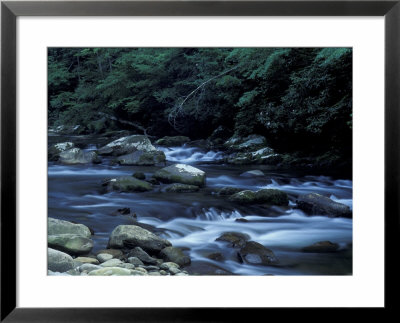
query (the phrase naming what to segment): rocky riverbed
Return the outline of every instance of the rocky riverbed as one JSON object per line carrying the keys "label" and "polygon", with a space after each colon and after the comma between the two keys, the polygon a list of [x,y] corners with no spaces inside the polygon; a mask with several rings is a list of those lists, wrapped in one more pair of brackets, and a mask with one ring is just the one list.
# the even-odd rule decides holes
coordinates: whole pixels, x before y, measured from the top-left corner
{"label": "rocky riverbed", "polygon": [[49,138],[49,160],[48,175],[49,191],[48,236],[48,270],[51,275],[313,275],[347,275],[352,273],[352,180],[332,176],[310,175],[309,171],[287,171],[278,167],[282,158],[266,145],[265,139],[255,136],[244,138],[232,138],[218,145],[200,141],[193,142],[187,137],[165,137],[155,141],[141,135],[126,135],[118,137],[63,136],[53,133]]}

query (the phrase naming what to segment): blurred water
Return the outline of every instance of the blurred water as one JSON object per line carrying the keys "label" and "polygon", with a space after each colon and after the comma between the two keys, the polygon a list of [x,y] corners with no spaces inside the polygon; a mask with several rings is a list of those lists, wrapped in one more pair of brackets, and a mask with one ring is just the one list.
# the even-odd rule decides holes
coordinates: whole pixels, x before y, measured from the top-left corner
{"label": "blurred water", "polygon": [[[247,178],[239,175],[250,168],[242,166],[230,166],[207,163],[221,158],[222,152],[201,152],[196,148],[179,147],[164,151],[169,162],[194,163],[207,174],[207,188],[197,193],[186,193],[182,194],[162,192],[164,185],[156,186],[154,191],[142,193],[102,193],[101,181],[106,178],[131,175],[135,171],[142,171],[148,178],[160,167],[142,166],[110,166],[106,159],[99,165],[77,165],[65,166],[49,162],[48,173],[48,198],[49,216],[85,224],[94,230],[95,251],[106,247],[109,235],[117,225],[134,223],[133,218],[121,215],[111,216],[118,208],[129,207],[136,215],[139,222],[154,226],[159,234],[171,241],[174,246],[181,247],[190,255],[193,264],[185,269],[191,273],[204,275],[225,273],[245,275],[340,275],[352,273],[351,245],[352,241],[352,220],[343,218],[331,218],[324,216],[308,216],[299,210],[293,208],[297,195],[312,192],[322,194],[352,207],[352,181],[343,179],[336,179],[325,176],[305,176],[264,169],[265,177]],[[280,262],[279,266],[257,266],[238,263],[237,251],[223,242],[215,241],[222,233],[230,231],[244,233],[250,235],[251,239],[273,250]],[[245,189],[276,188],[289,193],[290,207],[246,206],[235,206],[226,199],[215,194],[216,189],[224,186],[233,186]],[[300,250],[306,246],[325,239],[339,244],[342,250],[336,253],[326,254],[304,253]],[[213,260],[208,258],[209,254],[217,252],[221,254],[222,260]]]}

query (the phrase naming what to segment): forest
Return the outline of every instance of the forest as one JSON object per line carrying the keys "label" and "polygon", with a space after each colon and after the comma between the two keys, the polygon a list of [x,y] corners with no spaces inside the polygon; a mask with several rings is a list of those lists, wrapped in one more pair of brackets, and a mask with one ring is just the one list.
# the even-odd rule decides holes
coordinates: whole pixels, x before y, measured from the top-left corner
{"label": "forest", "polygon": [[80,125],[78,134],[102,134],[121,129],[127,129],[153,137],[184,135],[193,140],[212,138],[215,144],[234,136],[244,137],[255,134],[265,137],[269,146],[284,156],[280,163],[291,166],[311,165],[325,169],[334,168],[351,174],[352,138],[352,48],[48,48],[48,104],[49,126]]}

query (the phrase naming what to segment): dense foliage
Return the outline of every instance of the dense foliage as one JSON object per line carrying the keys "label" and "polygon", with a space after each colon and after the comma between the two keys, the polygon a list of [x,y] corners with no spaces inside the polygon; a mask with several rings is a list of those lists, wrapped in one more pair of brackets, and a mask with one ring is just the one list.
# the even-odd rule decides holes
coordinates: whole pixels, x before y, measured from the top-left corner
{"label": "dense foliage", "polygon": [[[123,127],[129,127],[133,130],[155,136],[182,134],[194,139],[207,138],[220,126],[230,129],[232,134],[243,136],[254,134],[264,135],[272,147],[281,152],[299,152],[316,154],[333,154],[346,158],[351,158],[352,140],[352,50],[348,48],[50,48],[48,54],[48,109],[50,125],[80,125],[87,133],[99,133]],[[117,120],[128,121],[123,124]]]}

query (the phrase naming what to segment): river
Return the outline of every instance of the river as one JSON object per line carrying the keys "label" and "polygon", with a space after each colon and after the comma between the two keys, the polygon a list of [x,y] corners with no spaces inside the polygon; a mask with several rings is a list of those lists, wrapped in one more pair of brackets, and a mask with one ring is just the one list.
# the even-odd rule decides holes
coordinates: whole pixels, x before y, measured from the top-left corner
{"label": "river", "polygon": [[[191,258],[192,264],[185,268],[190,274],[203,275],[228,274],[239,275],[352,275],[352,219],[321,216],[307,216],[301,211],[294,208],[296,197],[300,194],[312,192],[324,194],[339,202],[352,207],[352,181],[347,179],[278,170],[265,166],[236,166],[221,164],[223,152],[205,151],[191,147],[160,148],[166,153],[167,164],[180,163],[191,164],[207,173],[206,188],[196,193],[169,193],[164,191],[165,185],[156,186],[152,192],[136,193],[102,192],[101,182],[106,178],[130,175],[139,171],[144,173],[148,178],[160,167],[152,166],[110,166],[110,159],[104,158],[102,164],[94,165],[62,165],[55,162],[48,162],[48,216],[84,224],[93,229],[94,251],[106,248],[109,235],[118,224],[134,224],[134,218],[124,215],[112,215],[117,209],[128,208],[136,214],[138,222],[153,226],[156,233],[169,240],[173,246],[182,248]],[[247,189],[276,188],[288,193],[290,200],[289,207],[245,206],[232,205],[226,198],[214,194],[216,189],[225,186],[233,186]],[[223,233],[232,231],[248,234],[252,240],[258,242],[272,250],[280,261],[278,266],[262,266],[242,264],[238,260],[236,250],[227,246],[226,242],[214,241]],[[316,242],[328,240],[340,245],[339,251],[332,253],[304,253],[301,249]],[[264,177],[249,178],[241,176],[243,172],[252,169],[259,169],[266,173]],[[220,260],[214,260],[207,257],[218,252]],[[97,149],[96,144],[84,145],[87,150]],[[51,136],[51,142],[61,142],[63,138]]]}

